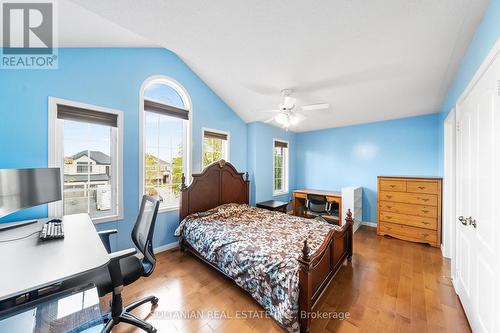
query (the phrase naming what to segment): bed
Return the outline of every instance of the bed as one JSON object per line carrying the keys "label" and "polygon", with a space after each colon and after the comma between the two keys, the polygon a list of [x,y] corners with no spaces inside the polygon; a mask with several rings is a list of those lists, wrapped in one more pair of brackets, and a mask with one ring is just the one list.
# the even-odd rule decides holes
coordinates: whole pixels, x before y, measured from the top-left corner
{"label": "bed", "polygon": [[352,257],[352,217],[349,211],[344,224],[340,226],[266,210],[249,206],[249,185],[248,174],[240,173],[229,163],[220,161],[206,168],[202,173],[193,175],[193,182],[187,187],[183,176],[181,191],[180,224],[175,233],[180,237],[181,249],[190,253],[228,277],[252,296],[279,325],[288,332],[309,332],[311,316],[321,296],[340,267],[346,260],[350,261]]}

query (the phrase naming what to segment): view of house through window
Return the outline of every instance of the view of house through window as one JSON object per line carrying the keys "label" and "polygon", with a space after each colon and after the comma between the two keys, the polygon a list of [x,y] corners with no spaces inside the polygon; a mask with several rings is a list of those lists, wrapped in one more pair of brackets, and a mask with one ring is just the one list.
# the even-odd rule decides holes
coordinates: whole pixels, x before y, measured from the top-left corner
{"label": "view of house through window", "polygon": [[116,189],[113,175],[115,168],[112,161],[114,152],[113,142],[116,142],[115,133],[112,126],[82,121],[76,121],[64,119],[63,129],[64,173],[64,204],[63,208],[64,214],[89,213],[91,217],[98,217],[116,214]]}
{"label": "view of house through window", "polygon": [[273,150],[273,167],[274,165],[273,190],[274,194],[284,193],[288,192],[288,142],[279,141],[275,140]]}
{"label": "view of house through window", "polygon": [[184,146],[187,139],[187,130],[188,112],[185,108],[184,102],[177,91],[169,85],[161,83],[153,83],[146,87],[144,94],[144,108],[145,112],[144,119],[144,166],[143,171],[144,193],[153,196],[159,196],[161,200],[160,208],[173,208],[178,206],[182,173],[184,172],[186,163],[186,153]]}
{"label": "view of house through window", "polygon": [[228,161],[228,134],[222,132],[218,132],[210,130],[203,130],[203,168],[204,168],[214,162],[218,161],[222,159]]}

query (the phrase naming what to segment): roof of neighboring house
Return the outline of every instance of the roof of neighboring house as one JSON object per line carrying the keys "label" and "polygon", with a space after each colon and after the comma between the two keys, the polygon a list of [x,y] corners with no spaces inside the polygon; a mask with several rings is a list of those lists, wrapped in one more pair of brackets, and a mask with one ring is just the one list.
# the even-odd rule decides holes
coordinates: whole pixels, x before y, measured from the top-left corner
{"label": "roof of neighboring house", "polygon": [[145,153],[148,155],[155,158],[156,159],[157,159],[160,165],[169,165],[172,164],[168,162],[161,159],[154,155],[150,153]]}
{"label": "roof of neighboring house", "polygon": [[[64,175],[64,181],[65,183],[74,182],[84,182],[88,180],[89,175],[85,174],[79,174],[77,175]],[[106,174],[90,174],[90,181],[106,181],[110,180],[110,176]]]}
{"label": "roof of neighboring house", "polygon": [[[75,160],[83,156],[87,156],[96,162],[96,164],[105,165],[110,165],[111,163],[111,157],[106,154],[100,151],[83,151],[82,151],[78,153],[72,156],[71,155],[71,159]],[[88,156],[88,152],[90,153],[90,156]]]}

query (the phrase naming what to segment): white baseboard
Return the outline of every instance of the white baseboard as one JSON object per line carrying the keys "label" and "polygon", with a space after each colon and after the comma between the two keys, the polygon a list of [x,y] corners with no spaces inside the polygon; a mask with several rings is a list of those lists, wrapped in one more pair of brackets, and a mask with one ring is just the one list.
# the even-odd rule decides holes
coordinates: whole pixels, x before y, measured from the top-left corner
{"label": "white baseboard", "polygon": [[364,225],[375,228],[377,228],[377,223],[375,222],[362,221],[361,224]]}
{"label": "white baseboard", "polygon": [[457,294],[458,296],[457,288],[454,276],[453,275],[452,273],[451,280],[452,284],[455,294]]}
{"label": "white baseboard", "polygon": [[153,250],[155,254],[159,253],[173,249],[180,247],[179,246],[179,242],[175,241],[177,242],[174,242],[160,246],[154,248]]}
{"label": "white baseboard", "polygon": [[356,232],[359,228],[361,226],[361,222],[356,220],[354,220],[353,228],[353,232]]}
{"label": "white baseboard", "polygon": [[353,232],[356,232],[359,228],[361,225],[365,225],[369,227],[377,228],[377,223],[364,221],[356,221],[356,220],[354,221]]}
{"label": "white baseboard", "polygon": [[[178,242],[173,242],[168,244],[167,244],[153,248],[153,252],[156,254],[173,249],[174,249],[180,246]],[[143,254],[139,252],[135,255],[140,259],[144,258],[143,257]]]}

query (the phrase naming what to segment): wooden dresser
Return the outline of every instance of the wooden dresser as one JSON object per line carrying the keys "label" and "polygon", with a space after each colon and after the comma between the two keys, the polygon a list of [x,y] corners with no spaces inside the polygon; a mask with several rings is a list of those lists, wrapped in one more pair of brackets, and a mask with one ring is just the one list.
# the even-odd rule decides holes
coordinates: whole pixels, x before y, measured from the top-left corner
{"label": "wooden dresser", "polygon": [[388,235],[405,240],[423,243],[427,243],[438,248],[441,243],[441,220],[442,178],[436,178],[408,177],[399,176],[378,176],[378,222],[377,231],[378,235]]}

